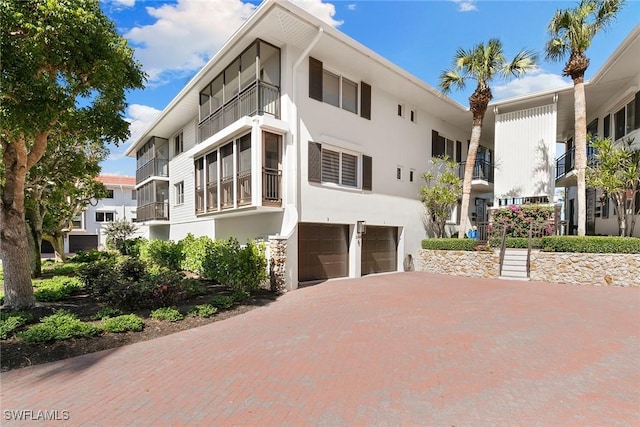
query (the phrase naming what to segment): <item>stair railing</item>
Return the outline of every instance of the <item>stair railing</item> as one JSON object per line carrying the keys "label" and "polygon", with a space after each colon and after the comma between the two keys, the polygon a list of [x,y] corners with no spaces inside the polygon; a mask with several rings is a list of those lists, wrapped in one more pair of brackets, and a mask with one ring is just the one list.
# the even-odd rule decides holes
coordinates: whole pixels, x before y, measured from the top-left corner
{"label": "stair railing", "polygon": [[505,224],[502,233],[501,243],[500,256],[500,269],[499,274],[501,277],[502,273],[503,265],[504,261],[506,244],[506,238],[508,226],[509,225]]}
{"label": "stair railing", "polygon": [[531,277],[530,276],[530,261],[532,246],[532,245],[533,223],[533,221],[530,225],[528,237],[528,246],[527,255],[526,268],[527,278]]}

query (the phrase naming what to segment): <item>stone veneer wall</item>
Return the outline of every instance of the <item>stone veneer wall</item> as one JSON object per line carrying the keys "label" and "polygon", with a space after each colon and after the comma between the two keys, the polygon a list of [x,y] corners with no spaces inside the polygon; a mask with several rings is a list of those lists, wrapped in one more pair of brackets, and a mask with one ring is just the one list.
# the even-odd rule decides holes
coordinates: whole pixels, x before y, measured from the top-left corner
{"label": "stone veneer wall", "polygon": [[[532,251],[531,256],[530,276],[531,280],[555,283],[561,283],[602,286],[640,286],[640,254],[600,254],[578,253],[563,253]],[[420,250],[418,270],[442,274],[492,278],[497,278],[499,274],[499,251],[487,252],[429,250]]]}
{"label": "stone veneer wall", "polygon": [[610,254],[570,253],[556,253],[536,251],[531,253],[530,274],[531,280],[562,283],[602,286],[640,286],[640,254]]}
{"label": "stone veneer wall", "polygon": [[270,285],[271,291],[278,293],[282,293],[286,292],[286,265],[287,243],[287,238],[274,238],[269,238],[269,265]]}
{"label": "stone veneer wall", "polygon": [[490,252],[431,250],[427,250],[421,249],[418,255],[419,259],[417,269],[421,271],[425,271],[433,273],[476,277],[495,278],[499,277],[499,251]]}

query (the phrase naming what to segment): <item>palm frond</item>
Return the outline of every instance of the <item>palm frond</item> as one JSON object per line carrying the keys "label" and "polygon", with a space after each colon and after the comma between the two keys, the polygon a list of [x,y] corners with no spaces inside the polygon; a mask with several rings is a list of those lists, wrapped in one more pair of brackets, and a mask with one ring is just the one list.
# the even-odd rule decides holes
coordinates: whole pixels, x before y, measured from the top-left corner
{"label": "palm frond", "polygon": [[502,71],[504,76],[507,77],[511,75],[517,77],[522,74],[535,68],[537,61],[537,54],[531,50],[527,50],[523,49],[518,52],[512,60],[512,61],[504,64]]}
{"label": "palm frond", "polygon": [[439,85],[443,93],[447,94],[451,92],[452,89],[464,89],[466,85],[465,77],[459,74],[458,70],[452,69],[454,70],[446,70],[441,72],[439,79]]}

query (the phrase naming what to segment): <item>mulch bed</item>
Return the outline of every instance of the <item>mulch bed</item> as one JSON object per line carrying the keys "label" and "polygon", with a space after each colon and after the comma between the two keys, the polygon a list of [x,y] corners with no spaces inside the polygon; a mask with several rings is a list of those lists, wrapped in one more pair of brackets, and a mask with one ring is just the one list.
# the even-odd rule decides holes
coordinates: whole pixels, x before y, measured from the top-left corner
{"label": "mulch bed", "polygon": [[[172,322],[155,320],[148,317],[151,310],[131,311],[144,319],[144,329],[140,332],[110,333],[106,332],[99,336],[90,338],[76,338],[44,344],[28,344],[14,337],[0,341],[0,370],[5,371],[54,361],[152,339],[184,330],[197,327],[245,313],[257,307],[266,305],[276,300],[277,295],[269,291],[261,289],[254,293],[247,301],[228,310],[223,310],[208,318],[186,317],[182,321]],[[82,321],[92,321],[92,317],[105,306],[96,302],[87,295],[76,295],[62,302],[50,303],[40,303],[29,312],[36,320],[51,314],[56,310],[63,308],[76,314]],[[207,295],[198,296],[175,305],[184,315],[196,305],[207,303],[213,295],[230,294],[227,288],[213,284],[207,284]]]}

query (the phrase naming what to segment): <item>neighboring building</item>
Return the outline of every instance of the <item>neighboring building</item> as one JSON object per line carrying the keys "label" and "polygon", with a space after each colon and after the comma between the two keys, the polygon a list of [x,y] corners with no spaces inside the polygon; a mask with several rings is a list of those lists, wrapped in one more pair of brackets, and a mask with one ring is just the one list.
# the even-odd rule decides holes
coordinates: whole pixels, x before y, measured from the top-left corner
{"label": "neighboring building", "polygon": [[[73,219],[73,229],[65,236],[65,253],[74,253],[80,250],[103,249],[107,243],[103,228],[106,223],[116,220],[126,219],[133,222],[136,218],[136,210],[137,206],[135,185],[136,181],[134,177],[102,174],[95,179],[103,183],[108,191],[108,196],[99,200],[94,200],[86,206],[86,210]],[[42,253],[50,253],[54,250],[48,242],[43,242]],[[140,236],[146,234],[145,227],[139,227]]]}
{"label": "neighboring building", "polygon": [[[149,237],[178,240],[190,233],[218,238],[260,239],[280,238],[287,239],[287,288],[296,288],[299,282],[399,270],[416,254],[425,235],[422,219],[423,209],[418,197],[431,156],[445,153],[458,160],[465,159],[471,116],[465,108],[382,57],[287,1],[266,1],[171,102],[126,154],[137,157],[138,221],[149,226]],[[475,183],[483,194],[490,190],[488,173]],[[358,225],[366,225],[366,233],[359,233]],[[451,226],[455,227],[457,217],[454,213]]]}
{"label": "neighboring building", "polygon": [[[564,216],[566,220],[565,234],[577,234],[577,179],[575,165],[573,84],[559,89],[491,103],[493,110],[488,112],[486,120],[495,122],[496,182],[494,196],[495,206],[516,203],[553,201],[556,187],[565,187]],[[585,85],[587,108],[587,133],[610,138],[617,142],[631,138],[635,140],[634,146],[640,149],[640,44],[640,24],[634,29],[595,74]],[[587,216],[586,231],[588,235],[618,235],[618,226],[613,204],[601,198],[599,192],[594,189],[587,189]],[[635,227],[634,236],[640,236],[640,224]],[[640,196],[637,196],[636,209],[640,212]],[[594,158],[593,149],[588,149],[588,158]],[[561,149],[557,157],[556,148],[557,144]]]}

